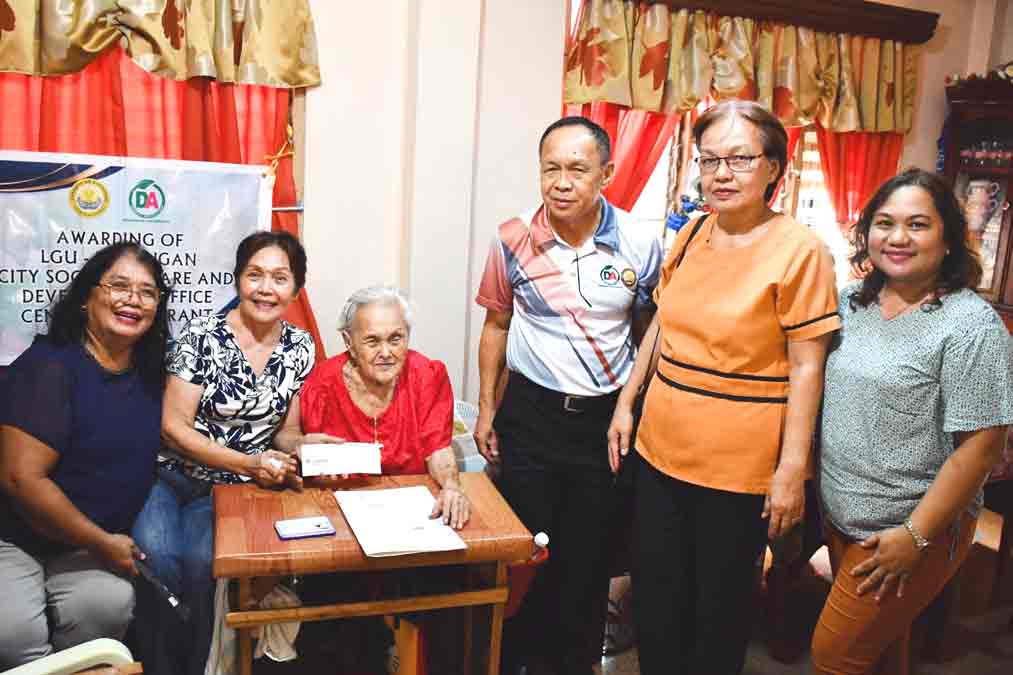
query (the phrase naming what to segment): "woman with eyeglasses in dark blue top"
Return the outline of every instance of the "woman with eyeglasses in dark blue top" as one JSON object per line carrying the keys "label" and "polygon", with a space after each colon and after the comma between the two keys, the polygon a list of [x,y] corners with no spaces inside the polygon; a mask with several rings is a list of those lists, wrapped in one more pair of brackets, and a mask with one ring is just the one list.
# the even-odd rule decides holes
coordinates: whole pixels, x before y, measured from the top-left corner
{"label": "woman with eyeglasses in dark blue top", "polygon": [[0,403],[0,587],[5,590],[0,612],[0,671],[92,639],[103,637],[121,638],[132,618],[134,595],[131,577],[137,573],[134,562],[141,554],[129,533],[152,485],[159,442],[167,315],[167,293],[160,264],[147,250],[133,243],[119,243],[100,250],[88,260],[52,310],[48,336],[40,336],[12,365],[4,380],[5,396]]}

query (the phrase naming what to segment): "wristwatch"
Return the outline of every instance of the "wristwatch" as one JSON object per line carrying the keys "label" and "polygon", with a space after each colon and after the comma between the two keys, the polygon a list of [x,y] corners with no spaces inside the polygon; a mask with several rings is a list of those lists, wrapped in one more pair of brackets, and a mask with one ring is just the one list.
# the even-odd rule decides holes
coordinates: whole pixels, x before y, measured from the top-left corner
{"label": "wristwatch", "polygon": [[917,531],[909,518],[904,521],[903,525],[914,541],[917,550],[922,551],[930,546],[930,542]]}

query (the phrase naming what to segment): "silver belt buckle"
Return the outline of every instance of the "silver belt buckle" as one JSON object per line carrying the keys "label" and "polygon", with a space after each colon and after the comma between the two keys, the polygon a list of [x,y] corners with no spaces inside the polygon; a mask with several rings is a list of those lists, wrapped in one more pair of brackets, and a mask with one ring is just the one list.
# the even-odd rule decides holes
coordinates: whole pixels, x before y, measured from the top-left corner
{"label": "silver belt buckle", "polygon": [[577,413],[581,413],[585,411],[581,408],[571,407],[571,403],[579,402],[585,397],[569,395],[565,395],[563,402],[563,410],[568,412]]}

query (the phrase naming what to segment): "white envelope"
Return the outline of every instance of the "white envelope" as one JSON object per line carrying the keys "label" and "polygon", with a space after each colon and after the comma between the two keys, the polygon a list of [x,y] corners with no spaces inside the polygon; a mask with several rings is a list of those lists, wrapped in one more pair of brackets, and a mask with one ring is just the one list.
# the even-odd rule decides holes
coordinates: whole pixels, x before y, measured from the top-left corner
{"label": "white envelope", "polygon": [[376,443],[344,443],[340,444],[304,444],[301,450],[302,472],[303,477],[323,475],[357,474],[381,474],[381,445]]}

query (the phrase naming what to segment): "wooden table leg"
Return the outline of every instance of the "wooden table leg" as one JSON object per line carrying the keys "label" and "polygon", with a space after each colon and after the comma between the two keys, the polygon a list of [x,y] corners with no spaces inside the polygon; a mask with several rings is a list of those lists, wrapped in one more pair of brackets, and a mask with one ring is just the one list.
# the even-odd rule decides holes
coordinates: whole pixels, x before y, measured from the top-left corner
{"label": "wooden table leg", "polygon": [[[253,648],[252,641],[252,628],[237,628],[238,664],[240,675],[252,675]],[[238,603],[241,610],[245,611],[253,608],[254,604],[252,589],[252,580],[248,578],[241,578],[237,581],[239,585],[238,596]]]}
{"label": "wooden table leg", "polygon": [[[477,612],[474,607],[465,607],[460,610],[464,613],[464,651],[462,675],[471,675],[474,671],[472,662],[475,660],[475,645],[474,647],[475,636],[474,625]],[[468,575],[468,590],[474,588],[471,572],[469,570]]]}
{"label": "wooden table leg", "polygon": [[[488,675],[499,675],[501,655],[501,648],[505,603],[495,603],[492,608],[492,615],[490,641],[488,656],[489,660],[488,667]],[[497,563],[496,572],[496,587],[505,587],[508,581],[507,576],[507,564],[501,561]]]}

